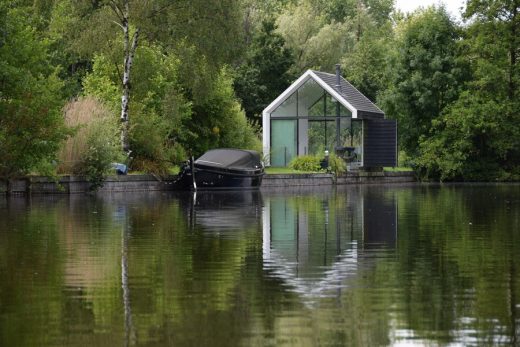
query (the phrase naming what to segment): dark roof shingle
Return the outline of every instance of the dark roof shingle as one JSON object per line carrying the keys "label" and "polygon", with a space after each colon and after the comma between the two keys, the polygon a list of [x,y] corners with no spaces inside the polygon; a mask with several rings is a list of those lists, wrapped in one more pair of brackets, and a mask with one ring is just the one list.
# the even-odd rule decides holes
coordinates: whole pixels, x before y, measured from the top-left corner
{"label": "dark roof shingle", "polygon": [[[373,113],[384,114],[384,112],[380,109],[346,80],[342,76],[340,80],[341,84],[341,94],[347,102],[348,102],[355,108],[360,111],[370,112]],[[336,90],[336,75],[328,73],[313,70],[314,74],[318,76],[322,80],[332,88]]]}

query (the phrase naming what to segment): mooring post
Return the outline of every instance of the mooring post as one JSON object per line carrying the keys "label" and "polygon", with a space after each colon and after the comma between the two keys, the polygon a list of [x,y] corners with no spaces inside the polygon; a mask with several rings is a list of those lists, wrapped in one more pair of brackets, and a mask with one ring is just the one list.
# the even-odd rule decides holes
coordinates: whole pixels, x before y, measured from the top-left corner
{"label": "mooring post", "polygon": [[197,188],[195,176],[194,158],[193,156],[192,156],[191,155],[190,162],[192,177],[193,189],[196,190],[197,190]]}

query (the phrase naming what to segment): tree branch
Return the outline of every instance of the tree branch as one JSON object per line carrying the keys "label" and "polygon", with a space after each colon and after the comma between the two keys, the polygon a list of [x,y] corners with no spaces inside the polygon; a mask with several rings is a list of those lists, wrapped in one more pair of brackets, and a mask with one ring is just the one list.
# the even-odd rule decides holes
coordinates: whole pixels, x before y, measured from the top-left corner
{"label": "tree branch", "polygon": [[124,28],[122,24],[117,22],[118,21],[112,21],[113,23],[117,25],[122,29],[124,30]]}
{"label": "tree branch", "polygon": [[109,6],[112,10],[120,22],[123,22],[125,16],[123,11],[119,6],[114,0],[110,0],[109,2]]}

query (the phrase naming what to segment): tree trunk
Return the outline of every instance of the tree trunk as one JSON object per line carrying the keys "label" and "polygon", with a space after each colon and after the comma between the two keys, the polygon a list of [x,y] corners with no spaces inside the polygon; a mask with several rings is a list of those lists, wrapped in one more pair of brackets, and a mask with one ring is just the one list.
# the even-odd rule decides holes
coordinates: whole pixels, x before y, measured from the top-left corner
{"label": "tree trunk", "polygon": [[517,55],[518,50],[517,43],[518,38],[517,37],[517,22],[518,8],[517,1],[514,1],[512,11],[511,30],[510,55],[509,83],[509,99],[512,100],[515,98],[516,90],[515,75],[516,71]]}
{"label": "tree trunk", "polygon": [[137,46],[139,34],[139,27],[135,32],[132,38],[132,42],[130,44],[129,25],[129,6],[128,1],[125,1],[125,6],[123,14],[121,26],[122,26],[124,37],[124,69],[122,81],[123,92],[121,106],[121,114],[120,118],[121,122],[121,143],[123,151],[128,152],[130,148],[129,147],[128,131],[129,127],[129,105],[131,84],[130,81],[130,74],[134,56]]}

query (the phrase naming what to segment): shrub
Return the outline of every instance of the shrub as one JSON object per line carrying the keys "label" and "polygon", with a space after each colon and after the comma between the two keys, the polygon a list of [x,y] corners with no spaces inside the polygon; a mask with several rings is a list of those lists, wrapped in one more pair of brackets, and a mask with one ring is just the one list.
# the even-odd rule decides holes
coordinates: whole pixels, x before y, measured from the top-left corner
{"label": "shrub", "polygon": [[330,154],[329,159],[329,164],[328,171],[332,172],[333,173],[337,176],[342,173],[346,172],[347,168],[345,161],[341,158],[337,156],[334,154]]}
{"label": "shrub", "polygon": [[122,161],[124,157],[120,150],[118,125],[117,118],[103,104],[91,97],[86,97],[70,102],[64,107],[65,121],[68,126],[75,129],[75,134],[67,140],[61,148],[58,156],[59,160],[58,173],[63,173],[85,175],[92,184],[93,189],[99,187],[108,171],[112,162],[117,161]]}
{"label": "shrub", "polygon": [[303,156],[295,157],[289,164],[289,168],[300,171],[310,172],[314,172],[321,171],[322,169],[320,164],[321,158],[316,156],[310,155],[305,155]]}
{"label": "shrub", "polygon": [[191,148],[195,154],[201,154],[211,148],[226,147],[246,149],[250,149],[261,151],[262,146],[259,136],[259,129],[254,127],[247,119],[245,113],[237,99],[234,93],[232,77],[227,69],[223,68],[208,90],[208,94],[205,99],[195,100],[193,110],[194,111],[193,120],[189,125],[191,132],[196,135],[193,139],[189,139],[185,143],[185,148]]}

